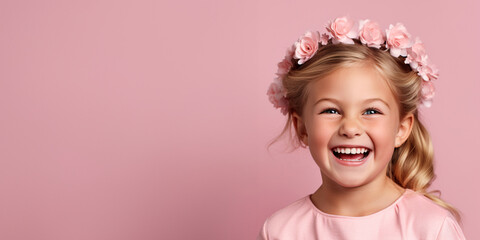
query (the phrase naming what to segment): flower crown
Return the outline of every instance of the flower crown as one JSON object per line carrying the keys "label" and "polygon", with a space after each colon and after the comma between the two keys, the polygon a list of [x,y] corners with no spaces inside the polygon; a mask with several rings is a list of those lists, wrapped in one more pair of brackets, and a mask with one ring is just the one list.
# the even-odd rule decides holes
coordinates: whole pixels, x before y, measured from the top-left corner
{"label": "flower crown", "polygon": [[390,24],[389,28],[382,32],[378,23],[368,20],[359,20],[358,25],[346,17],[341,17],[329,22],[326,27],[331,36],[326,33],[321,34],[317,31],[308,31],[302,36],[290,47],[286,50],[286,55],[282,61],[278,63],[277,76],[270,85],[267,93],[269,100],[276,108],[280,108],[283,115],[288,114],[288,101],[286,97],[287,93],[283,86],[282,81],[293,66],[294,59],[298,60],[298,65],[302,65],[314,56],[320,46],[330,44],[355,44],[353,39],[357,39],[364,45],[370,47],[379,49],[382,47],[390,52],[393,57],[397,57],[401,56],[405,58],[404,63],[408,65],[423,78],[421,93],[420,104],[427,107],[431,106],[432,101],[434,94],[433,80],[438,78],[438,69],[430,62],[425,50],[423,43],[417,37],[414,42],[411,36],[407,31],[404,25],[400,23],[394,25]]}

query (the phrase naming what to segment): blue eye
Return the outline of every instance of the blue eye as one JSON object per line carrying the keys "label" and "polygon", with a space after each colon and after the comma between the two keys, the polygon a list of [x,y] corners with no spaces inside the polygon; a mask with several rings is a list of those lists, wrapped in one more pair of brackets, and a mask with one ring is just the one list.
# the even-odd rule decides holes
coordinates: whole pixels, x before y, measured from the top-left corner
{"label": "blue eye", "polygon": [[327,109],[321,112],[321,113],[334,114],[338,114],[339,113],[336,109],[330,108],[328,109]]}
{"label": "blue eye", "polygon": [[364,114],[365,115],[377,114],[381,114],[382,113],[378,110],[374,108],[370,108],[366,110]]}

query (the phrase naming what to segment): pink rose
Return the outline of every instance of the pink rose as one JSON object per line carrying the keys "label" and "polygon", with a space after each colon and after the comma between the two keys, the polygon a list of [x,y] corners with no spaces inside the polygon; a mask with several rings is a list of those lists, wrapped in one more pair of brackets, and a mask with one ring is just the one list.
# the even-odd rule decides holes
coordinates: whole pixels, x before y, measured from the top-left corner
{"label": "pink rose", "polygon": [[355,31],[354,24],[355,23],[346,17],[340,17],[342,18],[337,18],[332,22],[328,23],[327,30],[331,33],[334,38],[333,37],[333,42],[334,44],[341,43],[350,44],[354,44],[354,41],[352,39],[357,37],[359,32]]}
{"label": "pink rose", "polygon": [[434,79],[438,79],[439,74],[438,73],[438,69],[432,64],[427,64],[425,65],[420,65],[417,67],[418,75],[419,75],[426,81],[430,81]]}
{"label": "pink rose", "polygon": [[405,64],[410,64],[411,68],[416,70],[419,64],[422,65],[426,65],[427,63],[428,57],[425,50],[423,43],[418,39],[420,38],[416,38],[415,42],[411,48],[407,49],[407,57],[405,60]]}
{"label": "pink rose", "polygon": [[431,106],[432,100],[435,94],[435,91],[433,83],[430,81],[427,82],[425,81],[422,82],[421,97],[421,102],[423,106],[429,107]]}
{"label": "pink rose", "polygon": [[411,36],[407,31],[404,25],[400,23],[397,23],[394,27],[391,23],[388,30],[386,30],[387,46],[387,48],[390,48],[390,54],[395,57],[402,56],[407,56],[407,51],[406,49],[412,46],[412,43]]}
{"label": "pink rose", "polygon": [[368,45],[366,46],[371,47],[380,48],[383,43],[385,42],[385,38],[383,33],[378,24],[367,19],[367,20],[360,21],[359,32],[359,37],[362,43]]}
{"label": "pink rose", "polygon": [[267,92],[268,98],[269,96],[269,101],[273,104],[275,108],[280,108],[283,115],[286,115],[288,111],[288,102],[286,98],[286,92],[282,85],[281,80],[277,78],[274,82],[271,83]]}
{"label": "pink rose", "polygon": [[330,36],[328,35],[329,34],[323,33],[320,38],[320,41],[321,45],[327,45],[330,38]]}
{"label": "pink rose", "polygon": [[278,69],[276,74],[281,78],[283,78],[290,70],[293,65],[290,58],[285,57],[282,61],[278,63]]}
{"label": "pink rose", "polygon": [[315,31],[316,32],[307,31],[296,43],[295,41],[295,45],[296,51],[295,49],[294,57],[295,59],[299,59],[298,64],[302,64],[311,58],[316,52],[318,48],[318,44],[320,37],[319,32]]}

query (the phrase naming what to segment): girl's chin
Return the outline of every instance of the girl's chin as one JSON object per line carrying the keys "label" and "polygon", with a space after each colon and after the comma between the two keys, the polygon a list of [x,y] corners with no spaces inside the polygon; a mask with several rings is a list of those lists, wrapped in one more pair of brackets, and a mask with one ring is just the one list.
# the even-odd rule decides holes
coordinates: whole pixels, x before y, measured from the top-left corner
{"label": "girl's chin", "polygon": [[342,179],[342,181],[336,181],[336,184],[342,187],[347,188],[353,188],[360,187],[364,185],[365,185],[364,180],[362,179]]}

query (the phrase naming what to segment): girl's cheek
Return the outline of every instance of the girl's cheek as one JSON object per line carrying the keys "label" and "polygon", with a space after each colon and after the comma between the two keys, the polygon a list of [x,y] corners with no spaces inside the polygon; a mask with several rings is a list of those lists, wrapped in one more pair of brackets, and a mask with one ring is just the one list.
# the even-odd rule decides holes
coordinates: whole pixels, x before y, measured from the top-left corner
{"label": "girl's cheek", "polygon": [[319,118],[315,119],[314,126],[314,128],[318,129],[322,129],[319,131],[331,130],[333,129],[335,125],[334,122],[336,122],[332,119],[330,119],[325,117],[321,117],[323,118]]}
{"label": "girl's cheek", "polygon": [[366,130],[369,134],[375,137],[375,139],[382,139],[382,141],[387,141],[393,139],[395,135],[396,131],[394,124],[391,123],[393,122],[383,121],[379,121],[377,122],[371,122],[367,125]]}
{"label": "girl's cheek", "polygon": [[319,121],[315,126],[314,138],[315,138],[317,142],[321,142],[324,143],[329,142],[333,134],[335,134],[337,127],[335,123],[331,121]]}

